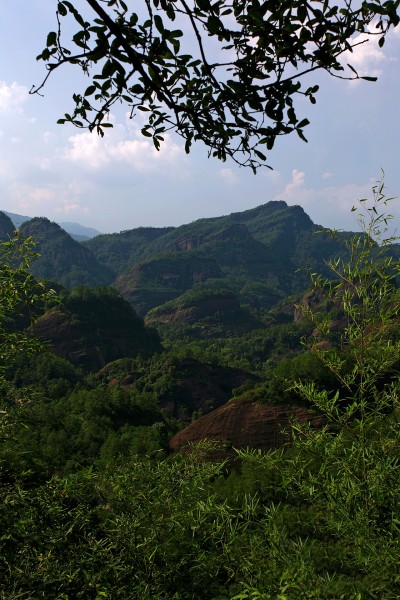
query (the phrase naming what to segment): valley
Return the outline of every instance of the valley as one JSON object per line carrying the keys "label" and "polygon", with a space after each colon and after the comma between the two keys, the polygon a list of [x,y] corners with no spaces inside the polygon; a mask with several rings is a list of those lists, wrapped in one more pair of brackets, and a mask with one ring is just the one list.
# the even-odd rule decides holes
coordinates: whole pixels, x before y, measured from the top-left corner
{"label": "valley", "polygon": [[[1,403],[0,488],[3,504],[2,531],[12,531],[12,537],[0,537],[0,544],[10,568],[0,565],[7,585],[4,599],[26,597],[34,588],[41,597],[62,597],[101,598],[242,600],[248,598],[367,598],[379,571],[376,557],[382,546],[380,518],[395,510],[395,457],[398,447],[399,323],[397,246],[380,249],[366,234],[334,233],[315,225],[300,207],[273,201],[252,210],[167,228],[140,228],[79,241],[44,217],[22,222],[17,232],[10,218],[0,211],[0,238],[2,245],[0,312],[1,324],[0,393]],[[359,495],[367,499],[361,522],[354,525],[360,544],[367,528],[375,534],[366,563],[349,537]],[[385,572],[389,588],[398,584],[389,575],[391,550],[387,549]],[[20,545],[33,531],[32,552]],[[374,465],[379,463],[387,479],[385,487]],[[110,572],[101,568],[103,561],[114,565]],[[331,484],[341,497],[332,501]],[[18,559],[27,578],[18,576]],[[266,561],[274,566],[270,574],[265,574]],[[175,564],[173,575],[167,573],[170,560]],[[353,566],[343,567],[345,554]],[[307,595],[295,595],[303,586]]]}

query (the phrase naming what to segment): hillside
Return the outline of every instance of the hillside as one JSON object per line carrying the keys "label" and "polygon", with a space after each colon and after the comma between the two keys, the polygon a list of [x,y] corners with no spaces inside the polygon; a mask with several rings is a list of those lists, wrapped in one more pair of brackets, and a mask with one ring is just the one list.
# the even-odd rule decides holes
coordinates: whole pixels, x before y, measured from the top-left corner
{"label": "hillside", "polygon": [[90,250],[71,238],[61,227],[45,218],[41,217],[32,219],[21,224],[20,231],[24,237],[32,237],[36,243],[36,249],[40,256],[31,264],[31,272],[36,276],[43,279],[53,280],[64,285],[69,288],[79,285],[106,285],[112,282],[113,274],[108,267],[100,264]]}
{"label": "hillside", "polygon": [[[249,210],[215,218],[203,219],[177,227],[154,228],[144,227],[113,234],[98,235],[81,243],[74,240],[58,225],[44,218],[34,218],[21,224],[21,233],[35,239],[40,257],[31,265],[33,275],[60,283],[72,289],[75,285],[113,285],[132,305],[143,317],[151,310],[178,298],[194,287],[222,288],[236,296],[240,305],[247,305],[254,311],[265,312],[289,296],[301,294],[309,285],[309,271],[326,273],[325,260],[344,252],[341,242],[347,234],[339,234],[334,238],[326,231],[315,225],[300,206],[288,206],[284,201],[273,201]],[[96,230],[79,230],[93,235]]]}
{"label": "hillside", "polygon": [[195,286],[174,300],[161,305],[149,311],[146,317],[146,323],[157,327],[158,331],[164,331],[170,336],[179,337],[183,335],[193,339],[200,338],[207,338],[240,336],[249,331],[264,328],[265,324],[253,316],[248,309],[242,308],[236,295],[224,288],[209,288],[205,286]]}
{"label": "hillside", "polygon": [[303,424],[307,423],[316,428],[321,427],[325,421],[321,415],[313,413],[308,409],[288,405],[272,406],[235,399],[201,417],[177,433],[170,441],[170,448],[174,451],[186,450],[204,440],[217,443],[220,448],[216,455],[223,456],[232,452],[232,448],[251,448],[265,451],[276,449],[290,443],[292,425],[294,421]]}
{"label": "hillside", "polygon": [[235,294],[241,304],[248,304],[258,310],[268,309],[288,295],[301,293],[309,284],[309,271],[326,272],[325,259],[344,251],[340,244],[343,234],[334,240],[327,231],[316,234],[319,229],[299,206],[289,206],[283,201],[266,203],[252,210],[220,217],[200,220],[174,228],[141,228],[116,234],[98,236],[84,243],[101,263],[111,268],[117,276],[114,285],[132,304],[139,313],[145,315],[149,310],[176,298],[199,283],[223,287]]}
{"label": "hillside", "polygon": [[127,301],[111,288],[94,288],[78,287],[64,299],[60,305],[41,316],[31,327],[32,334],[45,341],[56,355],[87,371],[97,371],[110,362],[125,357],[148,356],[161,351],[161,344],[157,333],[144,325],[143,319],[138,316]]}
{"label": "hillside", "polygon": [[7,241],[13,234],[15,228],[11,219],[5,213],[0,211],[0,242],[3,241]]}
{"label": "hillside", "polygon": [[122,273],[129,266],[143,259],[149,254],[148,249],[157,238],[165,235],[175,228],[163,228],[141,227],[136,229],[124,231],[117,233],[99,235],[88,241],[83,244],[85,247],[89,248],[100,262],[110,268],[118,275]]}
{"label": "hillside", "polygon": [[[40,257],[31,264],[31,271],[35,276],[55,281],[74,289],[70,295],[64,293],[62,303],[38,318],[31,328],[31,333],[45,340],[57,356],[88,372],[99,373],[97,381],[121,387],[138,398],[144,397],[171,418],[185,423],[213,408],[220,408],[241,388],[247,403],[288,403],[295,405],[299,398],[287,393],[287,382],[301,374],[309,380],[325,382],[326,378],[317,365],[301,355],[301,337],[311,333],[309,325],[303,321],[294,305],[300,303],[309,285],[308,270],[326,270],[325,258],[344,251],[339,239],[334,239],[326,232],[316,234],[318,228],[300,207],[289,207],[283,202],[270,202],[254,209],[221,217],[201,220],[175,228],[140,228],[118,234],[101,235],[81,244],[77,243],[58,225],[43,218],[35,218],[21,225],[21,233],[36,240]],[[111,283],[117,291],[103,290],[97,286]],[[152,354],[161,352],[161,357],[147,362]],[[211,421],[207,421],[210,433],[214,431]],[[95,289],[80,288],[82,283]],[[219,418],[217,412],[210,420]]]}

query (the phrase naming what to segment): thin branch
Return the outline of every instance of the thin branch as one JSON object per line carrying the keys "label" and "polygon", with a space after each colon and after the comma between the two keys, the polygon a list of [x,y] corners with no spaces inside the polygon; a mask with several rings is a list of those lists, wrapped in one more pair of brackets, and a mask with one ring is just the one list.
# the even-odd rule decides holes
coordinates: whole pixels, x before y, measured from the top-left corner
{"label": "thin branch", "polygon": [[147,85],[170,109],[175,111],[176,107],[172,97],[159,87],[155,85],[142,66],[143,63],[148,63],[147,58],[136,51],[133,48],[125,38],[117,24],[112,19],[104,9],[100,6],[96,0],[86,0],[91,7],[99,16],[102,19],[116,39],[125,51],[131,62],[131,63],[140,74]]}

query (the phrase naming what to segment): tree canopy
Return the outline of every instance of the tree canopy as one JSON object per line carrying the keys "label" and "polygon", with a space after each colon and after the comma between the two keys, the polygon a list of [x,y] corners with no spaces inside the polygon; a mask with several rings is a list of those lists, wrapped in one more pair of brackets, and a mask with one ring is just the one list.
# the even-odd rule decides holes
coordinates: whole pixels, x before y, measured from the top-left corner
{"label": "tree canopy", "polygon": [[[375,0],[332,2],[328,0],[205,0],[146,0],[135,4],[122,0],[85,0],[79,12],[76,2],[62,0],[57,3],[57,28],[47,35],[46,47],[37,58],[46,62],[48,73],[41,85],[32,88],[31,93],[40,93],[50,74],[65,64],[72,64],[89,76],[90,84],[84,92],[73,94],[75,106],[71,114],[66,113],[59,123],[69,122],[104,135],[104,129],[112,126],[107,117],[116,102],[129,105],[132,119],[142,113],[141,131],[159,149],[166,131],[174,131],[184,139],[187,153],[194,141],[201,141],[209,148],[209,155],[224,160],[228,157],[255,170],[267,160],[265,152],[272,149],[277,137],[295,132],[305,141],[304,129],[310,121],[297,113],[297,100],[305,97],[314,105],[318,88],[306,75],[319,70],[338,78],[375,80],[373,77],[361,77],[343,55],[365,41],[359,34],[377,35],[382,47],[389,29],[399,23],[399,0]],[[77,27],[70,44],[64,41],[63,28],[66,19],[72,19]]]}

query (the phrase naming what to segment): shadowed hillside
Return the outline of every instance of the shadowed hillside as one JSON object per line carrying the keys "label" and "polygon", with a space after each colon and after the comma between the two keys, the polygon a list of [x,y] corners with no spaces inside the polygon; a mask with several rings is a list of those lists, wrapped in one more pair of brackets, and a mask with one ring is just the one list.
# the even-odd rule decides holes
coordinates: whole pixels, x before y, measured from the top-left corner
{"label": "shadowed hillside", "polygon": [[40,256],[31,264],[31,271],[35,276],[45,279],[53,280],[64,285],[69,288],[79,285],[105,285],[111,283],[113,279],[113,274],[108,267],[101,265],[89,249],[73,239],[59,225],[41,217],[32,219],[22,224],[20,230],[24,237],[32,237],[37,244],[36,249]]}
{"label": "shadowed hillside", "polygon": [[5,213],[0,211],[0,242],[3,241],[7,241],[13,234],[15,228],[12,221],[11,220]]}

